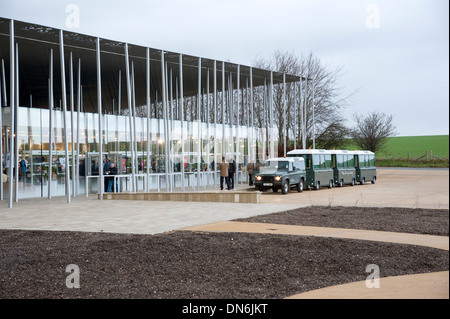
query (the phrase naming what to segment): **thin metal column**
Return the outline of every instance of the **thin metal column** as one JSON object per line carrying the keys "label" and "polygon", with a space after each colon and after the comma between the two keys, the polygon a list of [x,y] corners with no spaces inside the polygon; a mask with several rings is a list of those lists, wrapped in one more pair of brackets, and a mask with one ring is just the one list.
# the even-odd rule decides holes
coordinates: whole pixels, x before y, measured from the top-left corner
{"label": "thin metal column", "polygon": [[161,66],[162,78],[161,85],[162,91],[163,115],[164,135],[164,139],[165,143],[164,148],[165,159],[164,161],[165,165],[166,191],[168,191],[168,184],[169,180],[168,171],[168,164],[167,139],[167,127],[166,118],[167,120],[166,112],[167,108],[166,87],[166,77],[164,51],[161,51]]}
{"label": "thin metal column", "polygon": [[151,166],[150,157],[150,122],[151,104],[150,97],[150,50],[147,46],[146,51],[146,89],[147,111],[147,154],[146,158],[147,166],[146,190],[148,193],[149,189],[149,185],[150,171]]}
{"label": "thin metal column", "polygon": [[237,68],[237,113],[236,134],[236,165],[235,170],[236,168],[235,174],[236,172],[236,182],[235,184],[236,188],[239,188],[239,174],[240,152],[240,65],[238,65]]}
{"label": "thin metal column", "polygon": [[284,122],[283,129],[284,147],[284,157],[286,157],[286,148],[287,136],[286,131],[287,127],[286,108],[286,88],[285,73],[283,73],[283,124]]}
{"label": "thin metal column", "polygon": [[80,163],[80,120],[81,98],[81,59],[78,59],[78,64],[77,85],[77,134],[77,139],[76,164],[77,162],[76,171],[76,177],[77,175],[76,184],[76,195],[79,191]]}
{"label": "thin metal column", "polygon": [[[136,118],[136,106],[135,85],[135,80],[134,65],[134,61],[132,61],[131,68],[131,78],[132,100],[132,118],[133,122],[131,127],[132,129],[133,141],[132,146],[135,158],[135,162],[137,165],[138,161],[137,141]],[[137,193],[138,190],[138,183],[137,179],[133,179],[133,183],[135,184],[135,189]],[[135,166],[135,168],[138,172],[138,167]]]}
{"label": "thin metal column", "polygon": [[48,199],[51,199],[51,187],[53,160],[53,125],[52,121],[53,105],[54,101],[53,96],[53,49],[51,49],[50,52],[49,77],[50,75],[49,81],[48,79],[49,85],[49,168],[48,195]]}
{"label": "thin metal column", "polygon": [[67,125],[67,119],[66,121],[67,111],[67,104],[66,87],[65,70],[64,49],[63,34],[63,30],[60,30],[60,60],[61,76],[62,98],[63,109],[64,127],[65,156],[65,185],[66,189],[67,203],[71,203],[70,180],[69,162],[68,151]]}
{"label": "thin metal column", "polygon": [[[3,106],[7,106],[7,100],[6,83],[6,79],[5,70],[4,61],[2,58],[2,80],[3,98]],[[1,104],[1,100],[0,102]]]}
{"label": "thin metal column", "polygon": [[2,90],[1,90],[3,83],[1,78],[0,81],[0,171],[2,175],[2,179],[0,182],[0,200],[3,200],[3,128],[2,109]]}
{"label": "thin metal column", "polygon": [[169,183],[170,188],[170,192],[172,192],[174,187],[174,176],[173,153],[173,134],[172,136],[173,130],[173,117],[174,113],[173,104],[173,72],[171,67],[170,71],[170,75],[169,79],[170,79],[169,89],[170,103],[168,103],[169,107],[168,120],[169,126],[168,124],[169,131],[168,129],[169,137],[169,161],[170,165],[169,167],[170,185]]}
{"label": "thin metal column", "polygon": [[16,81],[15,86],[16,97],[15,102],[15,120],[14,118],[15,124],[15,131],[14,129],[16,143],[15,146],[15,195],[15,202],[18,202],[19,180],[19,137],[18,123],[19,109],[19,60],[18,47],[18,43],[16,43],[15,62],[15,74],[16,72],[15,81]]}
{"label": "thin metal column", "polygon": [[312,130],[313,148],[314,150],[316,147],[315,139],[316,137],[315,114],[315,81],[313,78],[312,83],[312,117],[313,125]]}
{"label": "thin metal column", "polygon": [[217,62],[218,61],[214,60],[213,73],[213,92],[214,96],[213,97],[214,119],[214,140],[213,144],[214,150],[214,165],[213,169],[214,179],[214,186],[218,185],[217,184],[217,138],[216,140],[217,132]]}
{"label": "thin metal column", "polygon": [[200,190],[201,166],[200,164],[201,160],[201,146],[202,142],[201,135],[201,114],[200,110],[201,106],[201,58],[199,58],[198,61],[198,88],[197,105],[197,109],[198,131],[198,136],[197,157],[197,190]]}
{"label": "thin metal column", "polygon": [[184,143],[185,143],[184,138],[184,98],[183,93],[184,95],[183,88],[183,67],[182,54],[180,54],[179,57],[179,74],[180,81],[179,79],[180,85],[179,84],[180,90],[180,103],[179,110],[180,114],[181,132],[181,157],[182,163],[181,167],[182,190],[184,193],[185,189],[185,164]]}
{"label": "thin metal column", "polygon": [[207,86],[206,93],[206,112],[207,132],[207,140],[206,138],[207,146],[207,150],[206,154],[207,158],[206,164],[207,162],[207,177],[206,184],[209,188],[210,166],[210,149],[211,145],[210,140],[210,123],[209,96],[210,92],[209,89],[209,70],[207,67],[207,79],[206,86]]}
{"label": "thin metal column", "polygon": [[253,86],[253,70],[251,66],[250,68],[250,97],[251,117],[251,126],[250,124],[251,130],[251,134],[252,140],[251,138],[252,144],[252,153],[253,157],[250,158],[255,162],[256,160],[256,144],[255,137],[254,132],[255,134],[254,125],[254,105]]}
{"label": "thin metal column", "polygon": [[225,129],[225,62],[222,62],[222,157],[226,156],[225,155],[226,150],[225,145],[226,140],[225,137],[226,130]]}
{"label": "thin metal column", "polygon": [[270,76],[269,100],[269,107],[270,125],[269,123],[270,128],[269,130],[270,134],[269,138],[270,152],[270,156],[272,159],[275,155],[274,154],[275,152],[274,139],[273,120],[273,71],[271,71]]}
{"label": "thin metal column", "polygon": [[74,197],[76,196],[75,187],[76,180],[78,179],[76,175],[75,168],[75,157],[74,136],[74,97],[73,76],[73,55],[71,51],[70,54],[70,93],[71,121],[71,130],[72,162],[72,196]]}
{"label": "thin metal column", "polygon": [[102,103],[101,80],[101,71],[100,48],[100,40],[97,36],[96,43],[96,58],[97,80],[97,95],[98,117],[99,151],[99,174],[100,186],[99,184],[100,192],[100,200],[103,200],[104,187],[103,156],[103,136],[102,113]]}
{"label": "thin metal column", "polygon": [[125,47],[125,56],[126,72],[127,92],[128,104],[129,114],[130,136],[130,147],[132,166],[132,183],[131,181],[132,192],[136,192],[135,185],[135,162],[133,149],[132,120],[132,98],[131,93],[130,72],[129,60],[128,49],[128,45],[126,42]]}
{"label": "thin metal column", "polygon": [[15,61],[14,38],[14,20],[11,20],[10,23],[10,114],[11,118],[10,131],[10,145],[9,152],[10,156],[9,159],[10,162],[9,167],[9,208],[12,208],[13,202],[13,169],[15,164],[14,155],[14,126],[15,114],[14,110],[15,90],[15,66],[14,59]]}

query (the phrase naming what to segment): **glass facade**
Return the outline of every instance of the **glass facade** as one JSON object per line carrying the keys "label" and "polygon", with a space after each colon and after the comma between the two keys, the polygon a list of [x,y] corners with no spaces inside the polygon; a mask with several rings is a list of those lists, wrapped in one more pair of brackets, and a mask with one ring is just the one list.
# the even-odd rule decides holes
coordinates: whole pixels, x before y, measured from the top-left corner
{"label": "glass facade", "polygon": [[[70,203],[70,196],[103,194],[108,185],[101,185],[100,180],[111,179],[107,172],[111,161],[117,168],[117,191],[154,191],[199,190],[217,186],[219,181],[217,167],[222,157],[233,157],[237,163],[236,181],[247,184],[246,164],[277,156],[277,131],[273,123],[273,86],[300,81],[299,77],[251,67],[123,43],[8,19],[0,18],[0,58],[1,62],[0,95],[2,136],[0,150],[3,181],[0,185],[1,199],[9,198],[10,208],[13,198],[67,196]],[[264,119],[258,120],[254,114],[258,110],[264,110]]]}

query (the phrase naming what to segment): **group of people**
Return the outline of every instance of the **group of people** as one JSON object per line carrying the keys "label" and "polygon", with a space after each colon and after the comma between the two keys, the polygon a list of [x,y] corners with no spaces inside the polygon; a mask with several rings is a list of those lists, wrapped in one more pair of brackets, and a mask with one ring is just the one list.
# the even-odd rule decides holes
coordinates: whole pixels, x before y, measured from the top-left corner
{"label": "group of people", "polygon": [[224,188],[224,180],[225,180],[227,188],[227,190],[231,190],[234,189],[234,175],[236,171],[236,163],[234,159],[230,156],[227,163],[226,159],[225,161],[225,156],[222,156],[222,160],[223,161],[218,164],[218,168],[220,172],[220,189],[223,190]]}
{"label": "group of people", "polygon": [[[218,168],[220,172],[220,189],[223,190],[224,188],[224,180],[226,184],[227,190],[231,190],[234,189],[235,180],[235,176],[237,165],[236,167],[236,162],[232,156],[228,156],[228,161],[226,161],[225,156],[222,156],[222,162],[218,163]],[[253,169],[253,164],[249,162],[247,169],[249,176],[249,186],[253,185],[252,177]]]}

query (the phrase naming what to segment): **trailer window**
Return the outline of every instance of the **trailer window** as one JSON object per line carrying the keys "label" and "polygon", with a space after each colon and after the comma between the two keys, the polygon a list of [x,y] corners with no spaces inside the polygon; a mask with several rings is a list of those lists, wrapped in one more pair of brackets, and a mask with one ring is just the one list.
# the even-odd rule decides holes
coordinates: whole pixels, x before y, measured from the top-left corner
{"label": "trailer window", "polygon": [[313,155],[312,158],[313,164],[315,169],[320,168],[321,168],[320,155]]}
{"label": "trailer window", "polygon": [[331,154],[329,155],[323,155],[324,157],[324,168],[332,168],[332,159]]}
{"label": "trailer window", "polygon": [[354,156],[348,155],[348,167],[355,167]]}

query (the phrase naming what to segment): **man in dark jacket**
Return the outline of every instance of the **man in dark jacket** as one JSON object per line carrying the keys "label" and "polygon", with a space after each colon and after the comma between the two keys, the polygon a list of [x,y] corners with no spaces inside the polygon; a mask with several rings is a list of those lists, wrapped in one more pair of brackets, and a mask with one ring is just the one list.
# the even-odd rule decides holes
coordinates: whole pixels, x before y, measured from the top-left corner
{"label": "man in dark jacket", "polygon": [[228,177],[230,185],[230,189],[234,189],[234,180],[236,169],[236,162],[232,156],[229,157],[229,162]]}
{"label": "man in dark jacket", "polygon": [[[114,182],[114,175],[117,175],[118,171],[116,166],[115,168],[115,164],[111,162],[109,171],[106,174],[109,176],[105,178],[108,182],[108,185],[107,192],[111,192]],[[116,183],[116,193],[118,190],[118,186]]]}

